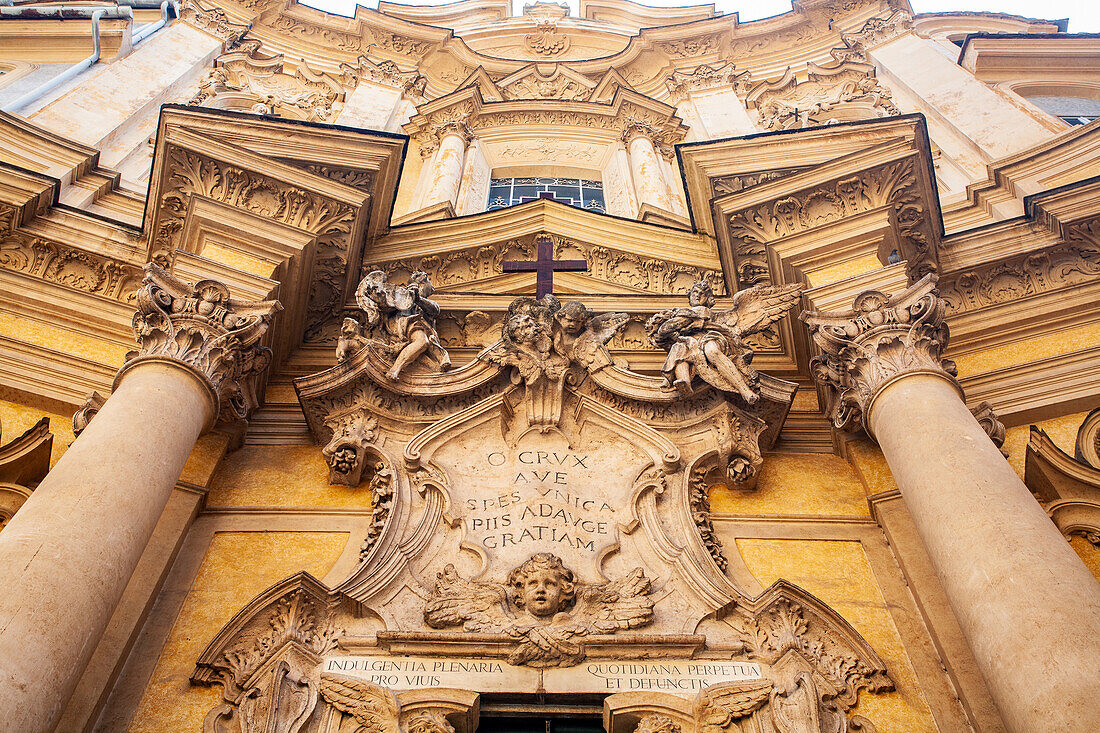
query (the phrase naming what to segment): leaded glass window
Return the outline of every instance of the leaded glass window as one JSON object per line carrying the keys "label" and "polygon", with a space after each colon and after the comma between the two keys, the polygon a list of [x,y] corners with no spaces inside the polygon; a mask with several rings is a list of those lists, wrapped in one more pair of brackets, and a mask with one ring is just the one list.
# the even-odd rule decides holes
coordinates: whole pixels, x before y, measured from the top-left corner
{"label": "leaded glass window", "polygon": [[570,178],[536,177],[525,177],[521,178],[491,178],[487,210],[491,211],[539,199],[550,199],[573,206],[603,213],[605,209],[602,181]]}

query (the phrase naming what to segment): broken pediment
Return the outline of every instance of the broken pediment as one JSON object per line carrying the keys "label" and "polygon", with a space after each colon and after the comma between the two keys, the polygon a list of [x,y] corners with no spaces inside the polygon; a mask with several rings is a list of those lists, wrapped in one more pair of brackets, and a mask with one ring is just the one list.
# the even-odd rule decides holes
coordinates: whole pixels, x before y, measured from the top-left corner
{"label": "broken pediment", "polygon": [[554,296],[515,298],[495,341],[466,364],[452,364],[435,331],[443,310],[430,280],[420,272],[398,281],[375,269],[356,288],[357,317],[346,319],[335,368],[294,381],[307,422],[329,465],[331,482],[367,489],[372,508],[356,568],[333,587],[302,573],[273,586],[234,617],[198,659],[193,682],[222,685],[224,703],[210,712],[209,725],[334,732],[345,717],[404,727],[402,696],[412,691],[453,700],[454,689],[524,695],[534,692],[604,694],[658,662],[683,695],[733,680],[777,691],[752,710],[777,717],[820,706],[820,731],[835,731],[861,690],[891,687],[881,660],[833,610],[795,586],[780,581],[759,594],[735,547],[722,547],[710,524],[708,488],[719,481],[748,492],[793,400],[795,386],[748,368],[752,350],[740,337],[768,329],[796,303],[799,287],[748,289],[720,309],[706,280],[693,284],[685,305],[655,314],[645,327],[670,352],[664,376],[636,374],[611,355],[606,345],[630,320],[626,313],[595,313],[576,300],[563,303]]}

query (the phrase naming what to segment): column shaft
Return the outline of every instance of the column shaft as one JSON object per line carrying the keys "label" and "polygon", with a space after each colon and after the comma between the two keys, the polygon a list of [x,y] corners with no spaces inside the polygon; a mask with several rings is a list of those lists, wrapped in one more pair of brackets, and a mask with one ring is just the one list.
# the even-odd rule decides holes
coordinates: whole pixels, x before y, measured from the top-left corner
{"label": "column shaft", "polygon": [[7,729],[35,733],[51,731],[97,645],[200,433],[213,416],[214,400],[209,388],[190,369],[173,363],[152,361],[134,365],[99,412],[0,535],[0,577],[4,577],[4,592],[0,594],[0,707]]}
{"label": "column shaft", "polygon": [[647,203],[665,211],[672,211],[672,206],[668,194],[667,187],[661,174],[660,164],[653,142],[644,135],[635,135],[630,141],[628,145],[632,177],[640,204]]}
{"label": "column shaft", "polygon": [[981,428],[946,377],[913,373],[885,386],[872,402],[869,426],[882,449],[956,615],[1008,728],[1019,733],[1041,730],[1089,730],[1100,728],[1100,586]]}
{"label": "column shaft", "polygon": [[442,137],[433,163],[432,180],[425,199],[425,207],[444,202],[456,203],[460,185],[466,150],[466,139],[460,132],[448,131]]}

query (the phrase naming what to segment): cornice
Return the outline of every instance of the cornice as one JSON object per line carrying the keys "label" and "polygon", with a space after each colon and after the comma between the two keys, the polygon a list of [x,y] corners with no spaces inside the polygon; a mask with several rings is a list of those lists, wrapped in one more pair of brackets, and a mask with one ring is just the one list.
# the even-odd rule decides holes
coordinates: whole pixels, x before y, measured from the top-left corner
{"label": "cornice", "polygon": [[1096,388],[1100,381],[1100,346],[1035,360],[1027,363],[994,369],[979,375],[963,378],[959,380],[967,396],[967,403],[975,406],[984,401],[994,405],[1002,422],[1008,426],[1017,425],[1090,409],[1100,406],[1100,391]]}

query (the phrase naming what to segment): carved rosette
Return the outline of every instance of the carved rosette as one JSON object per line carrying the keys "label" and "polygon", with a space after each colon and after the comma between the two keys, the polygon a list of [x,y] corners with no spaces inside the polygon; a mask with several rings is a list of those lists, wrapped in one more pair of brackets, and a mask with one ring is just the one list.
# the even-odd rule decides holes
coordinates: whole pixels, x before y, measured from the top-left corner
{"label": "carved rosette", "polygon": [[955,379],[957,372],[954,362],[941,356],[948,344],[949,331],[943,320],[946,307],[935,288],[936,276],[929,274],[897,296],[891,297],[879,291],[866,291],[855,298],[852,310],[845,313],[805,312],[800,316],[808,327],[813,341],[823,353],[811,360],[811,370],[815,379],[825,392],[827,411],[835,427],[848,430],[867,429],[867,419],[873,401],[884,387],[901,377],[921,373],[942,376],[960,389]]}
{"label": "carved rosette", "polygon": [[172,362],[186,367],[198,376],[209,388],[215,416],[227,422],[235,422],[247,418],[258,405],[257,379],[271,362],[271,350],[259,343],[269,327],[274,314],[282,309],[278,301],[246,302],[233,300],[225,284],[212,280],[202,280],[192,286],[170,275],[155,263],[145,265],[145,279],[136,296],[138,309],[133,318],[133,331],[140,348],[127,354],[125,363],[115,380],[116,386],[127,372],[139,364],[150,361]]}

